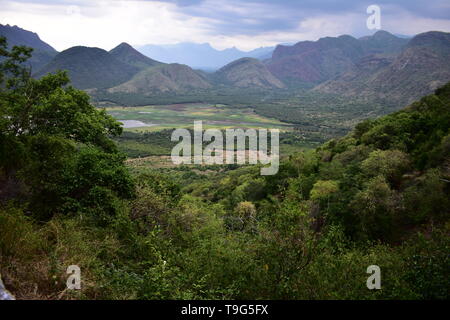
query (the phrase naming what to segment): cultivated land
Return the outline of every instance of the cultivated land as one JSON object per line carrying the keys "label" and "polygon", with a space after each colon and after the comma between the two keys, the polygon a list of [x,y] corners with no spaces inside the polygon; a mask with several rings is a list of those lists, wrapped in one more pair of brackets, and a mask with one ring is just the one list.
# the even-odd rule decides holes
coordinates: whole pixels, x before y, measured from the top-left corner
{"label": "cultivated land", "polygon": [[292,129],[292,125],[281,122],[275,119],[262,116],[255,113],[254,109],[247,107],[232,107],[219,104],[203,104],[196,103],[192,104],[181,104],[134,107],[122,107],[118,106],[105,108],[108,113],[118,120],[133,120],[142,122],[149,125],[147,126],[130,128],[124,128],[128,131],[138,132],[151,131],[158,131],[163,129],[182,128],[193,128],[194,121],[202,120],[204,129],[213,128],[221,129],[234,128],[256,128],[279,129],[283,131],[288,131]]}
{"label": "cultivated land", "polygon": [[[252,129],[280,129],[280,155],[283,157],[302,150],[313,148],[317,146],[310,137],[301,131],[296,131],[293,124],[284,122],[257,114],[253,108],[241,106],[237,107],[220,104],[192,103],[190,104],[178,104],[135,107],[107,106],[103,108],[112,116],[124,124],[124,132],[121,136],[114,139],[120,150],[126,154],[131,159],[146,158],[145,164],[155,167],[167,167],[167,160],[165,156],[171,155],[171,150],[178,142],[171,142],[171,135],[174,129],[181,128],[193,129],[195,121],[203,121],[203,130],[212,128],[222,130],[233,128]],[[156,156],[161,156],[161,159],[155,161]]]}

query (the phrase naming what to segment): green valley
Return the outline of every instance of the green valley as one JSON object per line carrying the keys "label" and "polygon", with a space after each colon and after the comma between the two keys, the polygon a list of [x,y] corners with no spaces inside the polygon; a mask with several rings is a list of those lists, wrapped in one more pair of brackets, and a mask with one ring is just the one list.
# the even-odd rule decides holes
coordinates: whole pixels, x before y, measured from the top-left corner
{"label": "green valley", "polygon": [[192,128],[194,121],[204,121],[204,128],[217,128],[221,129],[238,127],[243,128],[277,128],[283,130],[288,130],[293,128],[289,124],[281,122],[275,119],[266,118],[255,113],[254,109],[246,107],[235,107],[217,104],[177,104],[173,105],[154,106],[134,107],[108,107],[104,110],[118,120],[137,120],[150,125],[146,126],[133,126],[130,128],[124,127],[128,131],[155,131],[163,129],[178,128]]}
{"label": "green valley", "polygon": [[[50,50],[47,63],[36,73],[27,64],[37,65],[31,47],[9,46],[6,38],[0,36],[0,297],[36,300],[448,300],[450,284],[449,264],[450,236],[450,122],[449,33],[428,31],[407,40],[382,31],[358,39],[347,35],[277,46],[269,59],[241,58],[211,73],[175,63],[162,63],[145,56],[124,42],[110,51],[78,45],[56,54],[29,32],[8,26],[0,29],[27,39],[27,43]],[[226,129],[279,129],[280,155],[276,147],[243,141],[242,146],[228,149],[232,156],[260,152],[260,159],[271,155],[276,161],[276,173],[265,175],[261,170],[267,163],[232,163],[203,162],[175,164],[169,155],[177,143],[170,140],[174,129],[182,128],[191,139],[194,122],[202,120],[203,127],[222,134]],[[382,271],[381,291],[367,284],[371,266]],[[67,281],[69,266],[83,271],[78,288],[73,289]],[[189,152],[212,141],[195,140],[185,148]]]}

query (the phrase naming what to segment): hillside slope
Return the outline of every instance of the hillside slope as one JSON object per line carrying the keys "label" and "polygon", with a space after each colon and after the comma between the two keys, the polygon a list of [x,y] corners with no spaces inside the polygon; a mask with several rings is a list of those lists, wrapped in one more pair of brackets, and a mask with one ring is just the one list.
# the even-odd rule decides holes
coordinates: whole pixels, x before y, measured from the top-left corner
{"label": "hillside slope", "polygon": [[246,88],[252,87],[267,88],[283,88],[284,84],[271,73],[263,63],[256,59],[250,58],[242,58],[227,65],[216,72],[215,77],[218,81],[235,87]]}
{"label": "hillside slope", "polygon": [[60,53],[47,65],[40,70],[35,77],[40,77],[50,72],[55,72],[58,70],[67,70],[73,85],[80,89],[103,88],[108,88],[117,85],[126,81],[133,77],[139,70],[139,68],[120,61],[116,59],[109,53],[103,49],[78,46],[68,49]]}
{"label": "hillside slope", "polygon": [[27,62],[31,67],[34,72],[35,72],[51,61],[51,59],[58,53],[55,49],[48,44],[41,40],[39,36],[35,33],[25,30],[16,26],[4,25],[0,24],[0,36],[6,37],[9,47],[16,46],[25,46],[30,47],[34,49],[32,56]]}
{"label": "hillside slope", "polygon": [[139,51],[147,56],[166,63],[174,63],[185,64],[196,69],[203,69],[211,71],[216,70],[235,60],[245,57],[249,57],[261,59],[270,57],[274,49],[273,47],[266,47],[260,48],[247,52],[242,51],[236,48],[230,48],[222,50],[217,50],[208,43],[199,44],[195,43],[177,43],[179,44],[163,45],[145,45],[138,48]]}
{"label": "hillside slope", "polygon": [[399,38],[385,31],[379,31],[372,36],[364,37],[359,39],[346,35],[340,36],[336,38],[332,37],[321,38],[317,41],[303,41],[298,43],[293,46],[285,46],[279,45],[275,50],[272,57],[267,63],[269,70],[281,80],[290,80],[303,83],[313,83],[317,84],[325,81],[351,70],[362,57],[372,54],[396,54],[406,44],[407,40]]}
{"label": "hillside slope", "polygon": [[128,81],[119,85],[109,89],[108,92],[113,93],[121,92],[128,93],[138,93],[145,94],[171,92],[184,92],[191,89],[207,89],[211,87],[211,85],[197,73],[189,67],[185,65],[175,64],[166,64],[146,69],[140,72]]}
{"label": "hillside slope", "polygon": [[427,32],[414,37],[397,57],[389,63],[389,59],[372,56],[370,60],[365,60],[354,66],[352,70],[316,87],[316,91],[328,93],[336,93],[351,97],[356,96],[371,99],[382,99],[398,106],[405,105],[429,93],[450,80],[450,37],[450,33],[438,32]]}
{"label": "hillside slope", "polygon": [[147,57],[142,54],[133,48],[133,47],[126,43],[122,43],[108,52],[112,55],[112,57],[122,62],[136,67],[140,69],[144,69],[162,64],[162,63]]}

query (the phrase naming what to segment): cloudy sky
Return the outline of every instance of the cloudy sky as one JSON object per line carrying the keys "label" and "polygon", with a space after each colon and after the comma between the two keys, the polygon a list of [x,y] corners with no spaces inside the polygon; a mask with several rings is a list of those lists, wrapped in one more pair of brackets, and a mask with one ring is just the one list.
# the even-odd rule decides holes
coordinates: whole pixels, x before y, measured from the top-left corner
{"label": "cloudy sky", "polygon": [[399,0],[395,1],[379,0],[347,0],[343,1],[329,0],[169,0],[149,1],[113,0],[108,1],[98,0],[0,0],[0,23],[15,25],[38,33],[40,37],[58,50],[62,50],[75,45],[94,46],[109,49],[124,41],[133,45],[156,44],[168,44],[182,42],[211,43],[217,50],[235,46],[243,50],[250,50],[259,47],[308,40],[316,40],[321,37],[349,34],[357,37],[374,33],[365,26],[368,15],[366,11],[369,5],[376,4],[381,8],[381,28],[396,34],[411,35],[431,30],[450,31],[450,0]]}

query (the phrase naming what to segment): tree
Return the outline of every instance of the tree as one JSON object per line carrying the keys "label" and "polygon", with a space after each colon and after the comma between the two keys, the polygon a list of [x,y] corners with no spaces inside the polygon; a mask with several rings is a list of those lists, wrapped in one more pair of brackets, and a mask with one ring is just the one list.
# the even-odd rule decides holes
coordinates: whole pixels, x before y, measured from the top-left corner
{"label": "tree", "polygon": [[376,150],[371,153],[367,159],[362,162],[361,167],[364,174],[369,177],[374,177],[380,175],[386,178],[389,182],[394,183],[398,183],[404,173],[408,170],[410,166],[410,162],[407,154],[401,151],[397,150]]}
{"label": "tree", "polygon": [[246,229],[251,229],[255,227],[256,217],[256,210],[255,206],[252,202],[246,201],[242,202],[241,202],[236,206],[235,211],[237,218],[243,223],[243,227]]}
{"label": "tree", "polygon": [[361,224],[362,237],[372,239],[384,239],[390,235],[392,230],[394,220],[394,215],[397,210],[395,193],[391,189],[384,177],[380,175],[370,180],[367,184],[365,189],[356,194],[350,206],[354,211]]}
{"label": "tree", "polygon": [[[109,137],[120,135],[122,131],[121,125],[110,116],[91,105],[87,94],[70,86],[67,74],[63,72],[47,75],[40,79],[33,79],[29,70],[23,64],[31,55],[32,49],[15,46],[9,51],[5,39],[0,37],[0,106],[0,180],[15,181],[14,188],[20,188],[24,200],[29,203],[29,210],[40,219],[47,219],[56,212],[69,208],[75,210],[99,208],[106,203],[97,197],[127,198],[133,195],[132,181],[123,163],[124,157],[118,153],[116,146]],[[10,183],[3,188],[12,188]]]}
{"label": "tree", "polygon": [[318,180],[314,185],[312,191],[311,189],[310,198],[312,200],[319,200],[328,199],[331,194],[337,192],[339,188],[337,182],[330,180]]}

